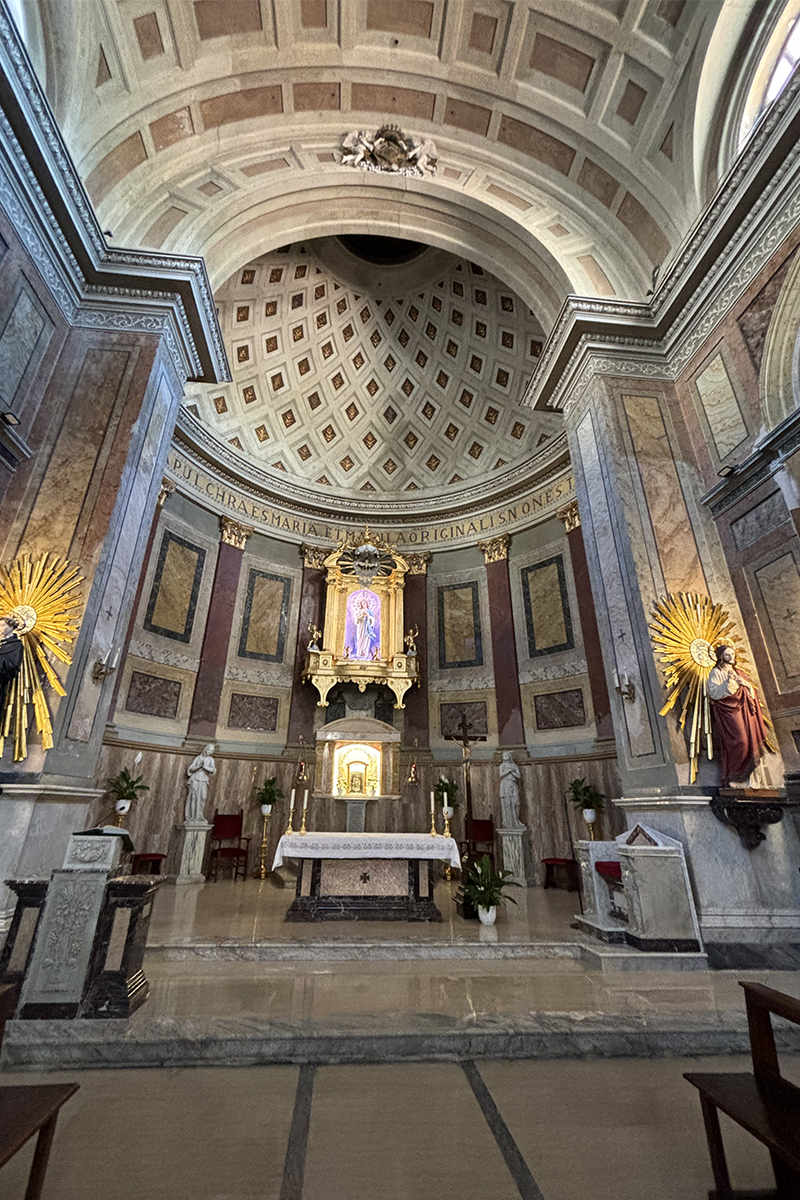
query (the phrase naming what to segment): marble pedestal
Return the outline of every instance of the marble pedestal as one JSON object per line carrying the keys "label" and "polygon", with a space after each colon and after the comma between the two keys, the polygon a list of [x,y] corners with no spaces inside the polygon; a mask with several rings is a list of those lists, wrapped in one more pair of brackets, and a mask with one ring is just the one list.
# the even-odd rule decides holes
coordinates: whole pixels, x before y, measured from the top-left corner
{"label": "marble pedestal", "polygon": [[532,873],[530,869],[530,853],[528,849],[528,831],[526,827],[518,829],[498,829],[497,833],[500,839],[501,861],[503,870],[511,871],[511,880],[523,887],[533,886]]}
{"label": "marble pedestal", "polygon": [[638,798],[615,800],[614,804],[624,811],[629,831],[641,823],[677,840],[683,847],[702,937],[706,942],[754,942],[759,943],[796,942],[800,940],[800,845],[793,816],[787,813],[779,823],[765,827],[765,840],[753,850],[746,849],[736,831],[720,822],[712,813],[709,799],[698,797]]}
{"label": "marble pedestal", "polygon": [[174,882],[179,885],[205,882],[203,867],[207,837],[213,826],[207,822],[189,820],[175,826],[177,837],[177,849]]}

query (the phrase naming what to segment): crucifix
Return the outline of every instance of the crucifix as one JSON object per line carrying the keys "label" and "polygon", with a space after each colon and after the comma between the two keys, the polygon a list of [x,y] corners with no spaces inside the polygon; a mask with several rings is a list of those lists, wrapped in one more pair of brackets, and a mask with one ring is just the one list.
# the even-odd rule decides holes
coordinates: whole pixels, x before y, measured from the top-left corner
{"label": "crucifix", "polygon": [[457,726],[459,732],[455,734],[445,735],[445,740],[459,741],[461,745],[464,770],[465,796],[465,815],[469,826],[471,826],[473,817],[472,806],[470,769],[471,743],[486,740],[486,735],[474,734],[470,732],[474,726],[467,720],[466,710],[462,710],[460,720]]}

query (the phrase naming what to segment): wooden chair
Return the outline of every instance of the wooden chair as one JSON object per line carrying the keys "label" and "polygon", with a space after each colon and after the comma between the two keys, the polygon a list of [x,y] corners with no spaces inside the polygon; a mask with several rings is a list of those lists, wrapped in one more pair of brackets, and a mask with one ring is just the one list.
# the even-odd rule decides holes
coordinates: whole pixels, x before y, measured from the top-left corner
{"label": "wooden chair", "polygon": [[484,853],[489,855],[494,868],[494,823],[492,818],[480,819],[465,817],[465,839],[461,844],[460,848],[462,859],[471,860],[482,857]]}
{"label": "wooden chair", "polygon": [[[247,863],[251,838],[242,836],[243,824],[243,810],[239,809],[238,814],[221,814],[215,809],[210,841],[211,847],[209,871],[212,880],[217,881],[220,860],[231,863],[233,870],[232,877],[235,881],[241,871],[242,880],[246,878]],[[227,845],[223,843],[235,843]]]}
{"label": "wooden chair", "polygon": [[166,859],[166,855],[162,853],[149,852],[133,853],[132,859],[131,874],[151,874],[160,875],[162,862]]}
{"label": "wooden chair", "polygon": [[718,1113],[723,1112],[764,1144],[770,1152],[777,1188],[776,1192],[758,1193],[761,1197],[773,1196],[776,1200],[796,1200],[800,1195],[800,1089],[781,1076],[771,1019],[773,1013],[800,1026],[800,1001],[758,983],[740,983],[744,989],[754,1073],[689,1073],[684,1076],[699,1092],[716,1190],[708,1192],[710,1200],[745,1200],[754,1193],[732,1191],[721,1134]]}
{"label": "wooden chair", "polygon": [[559,857],[549,857],[541,860],[545,868],[544,888],[560,888],[562,879],[567,891],[580,891],[580,873],[578,864],[574,859]]}

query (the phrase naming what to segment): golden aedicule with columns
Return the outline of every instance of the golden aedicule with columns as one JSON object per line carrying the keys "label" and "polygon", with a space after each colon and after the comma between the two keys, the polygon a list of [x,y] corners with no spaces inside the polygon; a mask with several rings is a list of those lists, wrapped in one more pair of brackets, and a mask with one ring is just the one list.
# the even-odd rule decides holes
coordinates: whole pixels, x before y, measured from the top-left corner
{"label": "golden aedicule with columns", "polygon": [[313,683],[319,693],[318,706],[327,707],[328,692],[338,683],[351,682],[357,684],[362,693],[370,683],[387,685],[395,695],[395,708],[404,708],[404,697],[409,687],[420,682],[417,658],[412,639],[407,648],[403,618],[403,594],[409,563],[389,544],[365,528],[362,533],[349,538],[324,559],[327,574],[325,621],[321,648],[313,633],[306,659],[303,678]]}

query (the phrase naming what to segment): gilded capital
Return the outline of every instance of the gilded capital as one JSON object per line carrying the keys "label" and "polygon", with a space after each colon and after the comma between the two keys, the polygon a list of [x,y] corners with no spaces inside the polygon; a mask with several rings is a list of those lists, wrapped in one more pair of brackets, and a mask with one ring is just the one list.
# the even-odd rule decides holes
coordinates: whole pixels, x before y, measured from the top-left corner
{"label": "gilded capital", "polygon": [[575,498],[557,511],[556,516],[564,523],[566,533],[569,533],[576,529],[580,528],[581,524],[577,500]]}
{"label": "gilded capital", "polygon": [[167,498],[177,490],[177,485],[172,481],[163,477],[157,501],[157,508],[162,508]]}
{"label": "gilded capital", "polygon": [[487,541],[478,543],[478,548],[483,552],[486,564],[508,559],[508,550],[511,537],[507,534],[503,534]]}
{"label": "gilded capital", "polygon": [[324,569],[325,560],[332,550],[321,547],[305,544],[301,544],[301,551],[305,567],[317,569]]}
{"label": "gilded capital", "polygon": [[221,539],[224,544],[231,545],[238,549],[243,550],[249,537],[255,532],[253,527],[238,522],[223,515],[220,519],[222,532]]}
{"label": "gilded capital", "polygon": [[432,556],[428,550],[418,553],[403,554],[408,566],[408,575],[427,575],[428,567]]}

